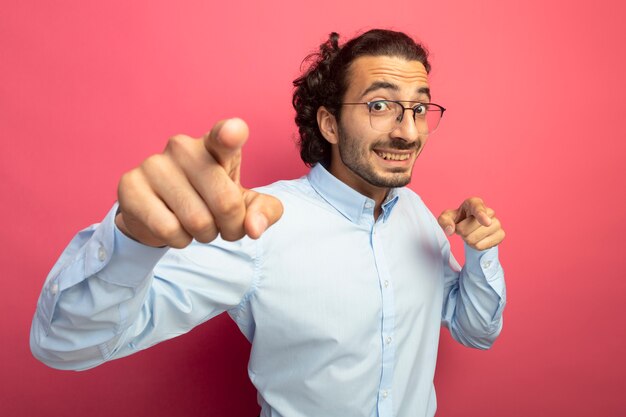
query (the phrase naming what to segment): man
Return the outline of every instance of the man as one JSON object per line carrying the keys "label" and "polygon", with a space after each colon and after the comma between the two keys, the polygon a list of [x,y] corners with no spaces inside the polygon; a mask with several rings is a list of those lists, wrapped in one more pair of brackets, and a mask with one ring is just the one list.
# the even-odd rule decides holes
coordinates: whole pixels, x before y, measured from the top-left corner
{"label": "man", "polygon": [[[300,135],[301,157],[312,169],[306,177],[276,183],[255,191],[242,188],[239,183],[240,151],[249,131],[240,118],[219,122],[206,137],[198,140],[183,136],[172,137],[163,153],[149,157],[137,168],[124,175],[119,184],[119,202],[101,223],[78,234],[52,270],[42,292],[30,335],[33,354],[49,365],[61,369],[84,369],[132,353],[182,333],[226,310],[252,344],[249,375],[258,392],[263,416],[433,416],[437,407],[433,383],[440,325],[448,326],[454,338],[465,345],[486,350],[501,330],[505,288],[496,246],[505,238],[499,221],[479,198],[471,198],[435,219],[417,195],[406,188],[416,159],[445,110],[430,101],[427,53],[403,33],[374,29],[340,46],[334,32],[320,50],[307,72],[295,82],[294,103]],[[446,235],[459,234],[466,243],[466,265],[461,269],[452,256]]]}

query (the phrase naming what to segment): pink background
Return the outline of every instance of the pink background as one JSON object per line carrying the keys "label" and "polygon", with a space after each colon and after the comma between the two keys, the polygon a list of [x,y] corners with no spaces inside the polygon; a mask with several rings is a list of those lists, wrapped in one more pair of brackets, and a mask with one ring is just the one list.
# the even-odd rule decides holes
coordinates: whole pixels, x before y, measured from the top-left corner
{"label": "pink background", "polygon": [[[121,174],[162,148],[172,134],[202,135],[218,119],[237,115],[247,120],[252,132],[244,153],[243,183],[252,187],[307,172],[295,150],[291,81],[299,75],[299,63],[333,30],[349,37],[362,30],[377,26],[402,30],[422,39],[432,51],[434,100],[450,110],[418,161],[412,185],[436,214],[476,193],[495,209],[509,234],[501,247],[509,294],[503,333],[490,352],[475,351],[457,345],[444,329],[436,378],[440,416],[626,416],[624,301],[626,295],[624,158],[625,154],[625,5],[617,0],[611,1],[374,1],[259,2],[159,1],[36,1],[4,2],[0,16],[0,158],[2,301],[0,305],[0,416],[256,416],[256,395],[245,374],[249,345],[224,315],[186,335],[131,357],[82,373],[54,371],[35,361],[28,350],[28,332],[40,287],[59,253],[77,230],[101,219],[116,198],[116,184]],[[462,257],[461,245],[454,239],[455,252]]]}

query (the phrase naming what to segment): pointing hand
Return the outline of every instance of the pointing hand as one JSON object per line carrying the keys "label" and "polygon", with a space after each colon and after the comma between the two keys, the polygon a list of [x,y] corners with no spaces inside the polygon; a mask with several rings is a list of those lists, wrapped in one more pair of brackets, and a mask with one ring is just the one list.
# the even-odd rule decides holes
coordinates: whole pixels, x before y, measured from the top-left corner
{"label": "pointing hand", "polygon": [[178,135],[170,138],[164,152],[149,157],[138,167],[122,175],[118,189],[120,211],[116,218],[117,227],[129,237],[149,246],[169,246],[182,249],[194,239],[204,243],[212,241],[220,234],[224,240],[235,241],[246,235],[256,239],[282,216],[283,208],[281,202],[274,197],[243,188],[240,184],[241,151],[250,131],[243,120],[235,118],[218,122],[207,135],[199,139],[194,139],[184,135]]}
{"label": "pointing hand", "polygon": [[464,241],[471,247],[478,250],[484,250],[498,245],[504,238],[505,234],[500,222],[495,216],[494,210],[485,206],[484,202],[479,197],[472,197],[464,201],[458,209],[454,210],[452,209],[446,210],[439,216],[438,222],[448,237],[455,233],[461,236]]}

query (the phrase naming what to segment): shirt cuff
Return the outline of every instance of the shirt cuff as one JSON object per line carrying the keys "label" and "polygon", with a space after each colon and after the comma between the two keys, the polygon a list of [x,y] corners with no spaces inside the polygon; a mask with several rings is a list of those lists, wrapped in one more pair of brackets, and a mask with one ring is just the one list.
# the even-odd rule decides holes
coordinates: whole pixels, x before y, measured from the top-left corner
{"label": "shirt cuff", "polygon": [[499,296],[498,307],[493,316],[494,323],[491,325],[494,329],[501,324],[499,319],[506,303],[506,288],[504,278],[504,272],[500,264],[498,256],[498,246],[493,247],[486,250],[481,251],[471,248],[466,242],[465,247],[465,252],[466,260],[465,264],[468,269],[468,277],[484,277],[490,288]]}
{"label": "shirt cuff", "polygon": [[465,243],[465,264],[469,270],[474,275],[483,275],[488,281],[492,281],[498,279],[500,266],[498,258],[498,246],[493,247],[485,250],[477,250]]}
{"label": "shirt cuff", "polygon": [[165,254],[169,248],[154,248],[133,240],[120,231],[115,224],[115,217],[117,210],[117,204],[115,204],[102,223],[98,235],[93,237],[88,245],[86,256],[86,263],[87,275],[97,275],[101,279],[112,284],[128,287],[138,287],[151,273],[154,267]]}
{"label": "shirt cuff", "polygon": [[156,248],[144,245],[128,237],[115,226],[114,229],[114,247],[111,259],[107,265],[98,273],[98,277],[103,280],[110,283],[122,286],[135,287],[139,286],[151,273],[155,266],[168,250],[168,247],[160,248]]}

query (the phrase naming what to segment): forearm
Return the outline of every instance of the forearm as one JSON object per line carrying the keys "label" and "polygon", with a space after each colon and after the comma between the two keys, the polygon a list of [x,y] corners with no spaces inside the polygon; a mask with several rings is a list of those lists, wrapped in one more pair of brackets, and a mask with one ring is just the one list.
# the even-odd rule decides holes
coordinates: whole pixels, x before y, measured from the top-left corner
{"label": "forearm", "polygon": [[128,355],[188,331],[197,325],[227,310],[237,309],[254,286],[258,263],[255,258],[257,241],[245,238],[235,242],[227,242],[219,238],[209,245],[196,242],[181,250],[148,247],[127,237],[114,226],[115,206],[101,224],[80,233],[70,244],[49,276],[41,294],[31,331],[31,348],[35,356],[50,366],[61,369],[87,369],[108,360]]}
{"label": "forearm", "polygon": [[447,280],[448,283],[455,283],[450,286],[447,301],[444,306],[443,319],[444,324],[449,328],[453,337],[461,343],[467,346],[482,349],[488,349],[498,336],[502,328],[502,315],[506,300],[506,291],[503,271],[498,259],[498,248],[495,247],[485,251],[477,251],[466,246],[466,264],[458,274],[458,280]]}
{"label": "forearm", "polygon": [[[143,247],[116,232],[113,222],[115,207],[100,225],[93,226],[79,233],[66,249],[44,284],[38,303],[31,330],[31,350],[36,357],[49,366],[61,369],[83,369],[95,366],[116,354],[123,334],[140,313],[152,280],[152,269],[166,250]],[[127,247],[132,244],[132,251]]]}

